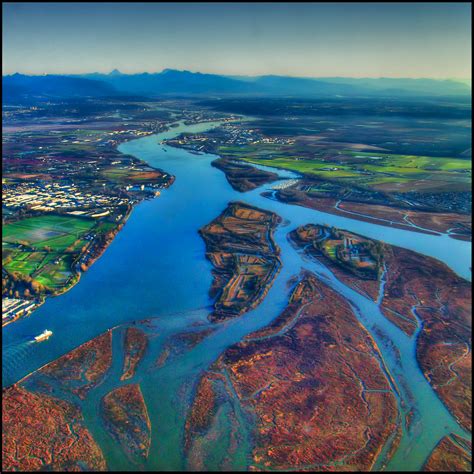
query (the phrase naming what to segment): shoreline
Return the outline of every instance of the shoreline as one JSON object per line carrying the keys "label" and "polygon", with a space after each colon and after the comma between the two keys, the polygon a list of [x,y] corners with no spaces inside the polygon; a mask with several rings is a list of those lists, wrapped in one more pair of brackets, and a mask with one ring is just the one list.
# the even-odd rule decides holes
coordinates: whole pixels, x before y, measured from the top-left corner
{"label": "shoreline", "polygon": [[[35,372],[36,371],[32,371],[32,372],[23,378],[22,381],[25,377],[26,378],[31,375],[31,374]],[[389,457],[392,455],[391,451],[389,451],[390,455],[386,455]],[[114,326],[117,327],[121,325],[116,325],[118,326]],[[104,247],[107,248],[108,248],[108,246]],[[174,363],[173,359],[172,362],[173,363]],[[99,256],[102,255],[101,253]],[[98,256],[97,258],[99,258]],[[178,175],[179,175],[179,174],[178,173]],[[105,252],[105,249],[104,250]],[[84,281],[84,283],[85,283],[85,282]],[[341,292],[341,294],[342,294],[342,293]],[[357,307],[357,306],[356,305],[356,307]],[[364,324],[364,326],[365,326],[365,325]],[[46,365],[47,365],[47,364],[46,363]],[[37,368],[37,370],[38,370],[38,369]]]}
{"label": "shoreline", "polygon": [[[351,218],[354,220],[378,225],[390,228],[390,227],[428,235],[446,235],[456,240],[472,242],[472,236],[468,234],[464,234],[445,232],[440,230],[424,228],[415,224],[413,225],[392,221],[342,209],[338,207],[326,206],[317,207],[311,203],[311,199],[307,197],[304,201],[292,201],[282,198],[278,190],[275,192],[266,191],[262,193],[264,197],[288,204],[292,204],[322,212],[343,217]],[[251,187],[245,187],[241,189],[232,182],[232,172],[229,173],[226,167],[232,166],[232,163],[226,155],[219,154],[216,149],[204,149],[202,152],[218,156],[212,163],[212,165],[222,171],[233,188],[241,192],[245,192],[254,189]],[[269,163],[264,165],[248,160],[242,159],[235,162],[236,165],[247,166],[251,168],[256,172],[261,171],[260,166],[268,169],[263,172],[271,174],[271,169],[283,172],[290,172],[296,175],[296,179],[313,178],[303,173]],[[194,150],[178,144],[174,144],[170,146],[191,152]],[[394,210],[403,211],[403,207],[392,206]],[[433,211],[426,210],[421,212],[429,212],[433,213]],[[342,201],[350,203],[351,201]],[[334,205],[338,206],[339,202]]]}
{"label": "shoreline", "polygon": [[287,199],[283,199],[277,195],[275,196],[267,191],[261,194],[267,198],[286,204],[296,205],[310,209],[362,222],[365,222],[389,228],[394,228],[411,232],[429,235],[440,236],[446,235],[453,239],[471,242],[472,240],[470,236],[461,234],[449,233],[433,230],[421,228],[417,226],[390,221],[367,215],[346,210],[331,206],[322,206],[318,207],[306,201],[292,201]]}
{"label": "shoreline", "polygon": [[[30,316],[41,306],[46,302],[48,298],[54,298],[60,296],[75,287],[80,282],[82,274],[88,271],[93,264],[100,258],[112,243],[116,237],[128,220],[135,206],[141,204],[144,200],[153,199],[159,196],[154,196],[152,197],[143,199],[135,203],[130,205],[124,217],[120,221],[114,231],[112,239],[103,246],[99,248],[97,254],[90,258],[86,267],[85,270],[79,270],[76,268],[81,266],[77,263],[85,254],[81,252],[73,264],[74,268],[71,275],[70,282],[62,288],[51,293],[42,294],[38,297],[42,300],[27,314],[19,316],[9,321],[2,325],[2,328],[12,323]],[[92,240],[89,245],[95,243]],[[174,181],[172,179],[170,187]]]}
{"label": "shoreline", "polygon": [[[127,211],[121,220],[116,223],[116,227],[112,230],[113,238],[98,249],[97,254],[91,257],[86,266],[85,270],[80,269],[81,265],[78,263],[85,254],[82,251],[73,262],[71,268],[71,276],[67,284],[63,287],[50,293],[45,293],[38,295],[39,303],[30,311],[27,314],[15,317],[4,324],[2,323],[2,329],[10,324],[31,316],[36,310],[46,302],[48,298],[53,298],[61,295],[69,291],[80,282],[82,274],[86,272],[104,253],[114,240],[117,235],[123,228],[127,222],[135,206],[139,205],[144,201],[159,197],[159,195],[154,194],[145,197],[129,205]],[[166,172],[170,179],[165,188],[166,189],[173,185],[176,177]],[[131,140],[125,139],[119,143],[115,147],[118,152],[124,154],[118,150],[120,145]],[[164,173],[164,170],[153,167],[141,159],[139,161],[159,171]],[[174,122],[165,127],[160,133],[170,130]],[[87,249],[94,244],[94,239],[88,244]],[[140,137],[133,139],[140,139]]]}

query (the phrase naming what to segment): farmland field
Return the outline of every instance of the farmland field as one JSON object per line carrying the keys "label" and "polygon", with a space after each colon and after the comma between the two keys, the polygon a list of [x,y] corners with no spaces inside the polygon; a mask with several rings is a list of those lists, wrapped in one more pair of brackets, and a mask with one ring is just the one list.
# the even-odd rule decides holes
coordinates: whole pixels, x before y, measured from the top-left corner
{"label": "farmland field", "polygon": [[12,243],[19,242],[24,242],[28,245],[38,248],[50,247],[59,251],[66,248],[92,228],[97,223],[90,219],[85,219],[74,217],[52,216],[42,216],[40,217],[34,217],[6,225],[3,231],[3,241]]}
{"label": "farmland field", "polygon": [[354,184],[368,188],[390,191],[466,191],[470,189],[472,166],[472,161],[458,158],[392,154],[375,152],[363,152],[348,150],[335,150],[330,153],[322,153],[300,145],[298,146],[259,144],[252,144],[238,147],[228,146],[219,147],[218,153],[223,156],[259,165],[265,165],[297,172],[308,176]]}
{"label": "farmland field", "polygon": [[83,237],[95,227],[95,232],[106,232],[114,225],[110,223],[99,223],[91,219],[61,216],[42,216],[28,218],[17,222],[5,225],[3,231],[3,253],[2,258],[4,269],[11,274],[18,274],[29,277],[36,281],[51,291],[57,290],[64,286],[72,276],[72,266],[82,247],[89,242]]}

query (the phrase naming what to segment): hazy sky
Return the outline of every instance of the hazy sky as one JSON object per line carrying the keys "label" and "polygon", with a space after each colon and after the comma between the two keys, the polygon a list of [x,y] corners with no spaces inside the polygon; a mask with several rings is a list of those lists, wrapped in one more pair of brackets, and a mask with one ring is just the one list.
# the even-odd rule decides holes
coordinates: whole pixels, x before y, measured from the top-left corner
{"label": "hazy sky", "polygon": [[165,68],[238,75],[282,74],[296,76],[407,77],[471,78],[471,8],[469,3],[346,3],[299,3],[220,3],[160,3],[3,3],[3,74],[18,72],[34,74],[59,73],[108,72],[115,68],[127,73],[160,71]]}

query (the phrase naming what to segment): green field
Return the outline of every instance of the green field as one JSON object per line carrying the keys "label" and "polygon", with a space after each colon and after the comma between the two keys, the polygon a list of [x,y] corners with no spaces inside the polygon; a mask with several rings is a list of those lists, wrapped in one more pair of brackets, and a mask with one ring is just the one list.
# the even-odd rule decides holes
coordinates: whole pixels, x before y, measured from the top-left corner
{"label": "green field", "polygon": [[472,174],[472,164],[470,160],[445,157],[436,157],[409,155],[402,155],[374,152],[361,152],[349,150],[336,151],[332,153],[320,154],[309,153],[300,146],[295,148],[288,145],[268,144],[251,144],[253,145],[219,147],[218,153],[223,156],[255,164],[274,167],[297,172],[306,175],[339,182],[343,184],[353,184],[364,187],[392,191],[426,190],[461,191],[470,189]]}
{"label": "green field", "polygon": [[336,248],[334,244],[334,241],[330,240],[325,242],[324,241],[323,247],[326,253],[331,259],[336,260]]}
{"label": "green field", "polygon": [[37,281],[46,287],[55,290],[59,289],[65,285],[71,277],[71,268],[74,256],[68,255],[60,257],[59,263],[55,263],[51,258],[42,268],[41,271],[34,277]]}
{"label": "green field", "polygon": [[356,158],[361,157],[369,159],[372,158],[377,158],[374,162],[375,168],[385,167],[393,167],[402,170],[437,171],[456,171],[463,172],[472,169],[472,162],[468,160],[445,157],[434,157],[410,155],[402,155],[368,152],[353,152],[351,151],[346,153]]}
{"label": "green field", "polygon": [[39,249],[46,247],[60,251],[65,249],[90,230],[97,222],[93,220],[74,217],[52,216],[31,217],[30,218],[4,226],[3,231],[3,241],[11,243],[24,243],[32,247]]}
{"label": "green field", "polygon": [[[340,178],[359,177],[358,173],[352,170],[349,166],[332,164],[327,162],[312,160],[300,160],[280,158],[270,159],[272,160],[264,159],[241,158],[245,161],[256,164],[270,166],[297,172],[304,174],[313,175],[325,178]],[[327,168],[337,168],[337,170],[327,170]]]}
{"label": "green field", "polygon": [[5,225],[3,229],[2,260],[5,270],[11,274],[16,273],[30,277],[52,291],[59,290],[67,284],[73,275],[72,265],[79,255],[81,248],[89,242],[85,237],[92,229],[97,233],[104,233],[114,227],[113,223],[103,222],[98,222],[94,220],[75,217],[57,216],[43,216],[28,218],[17,222]]}

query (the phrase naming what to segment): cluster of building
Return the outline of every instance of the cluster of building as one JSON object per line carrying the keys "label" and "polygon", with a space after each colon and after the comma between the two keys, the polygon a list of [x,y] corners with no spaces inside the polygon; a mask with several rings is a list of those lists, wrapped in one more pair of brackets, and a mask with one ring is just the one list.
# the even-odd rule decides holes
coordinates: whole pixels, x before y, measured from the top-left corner
{"label": "cluster of building", "polygon": [[219,141],[220,145],[242,145],[265,144],[269,144],[290,145],[295,143],[295,138],[282,137],[278,136],[272,137],[264,136],[259,129],[251,128],[243,128],[242,125],[231,123],[226,123],[221,128],[225,131],[225,136]]}
{"label": "cluster of building", "polygon": [[[103,138],[96,140],[102,142],[99,146],[106,146],[106,145],[115,147],[127,139],[144,136],[147,136],[157,132],[157,130],[149,130],[145,131],[139,130],[132,129],[128,130],[118,130],[105,133]],[[112,137],[107,139],[107,136]]]}
{"label": "cluster of building", "polygon": [[21,316],[27,315],[29,313],[36,307],[38,303],[34,301],[22,299],[10,298],[2,298],[2,326],[3,326],[16,319]]}
{"label": "cluster of building", "polygon": [[70,210],[69,213],[75,215],[88,214],[87,209],[94,209],[93,213],[99,208],[104,210],[108,207],[114,207],[128,204],[128,199],[124,197],[112,196],[81,191],[77,185],[69,184],[30,182],[2,186],[3,204],[6,208],[18,209],[25,208],[36,211],[50,212],[53,211],[65,211]]}
{"label": "cluster of building", "polygon": [[281,190],[287,188],[296,184],[299,182],[299,179],[287,179],[285,180],[280,182],[272,186],[271,188],[275,190]]}
{"label": "cluster of building", "polygon": [[110,135],[112,136],[117,135],[121,135],[126,134],[134,136],[145,136],[149,135],[153,133],[152,131],[144,131],[135,129],[132,129],[128,130],[123,130],[107,132],[106,135]]}
{"label": "cluster of building", "polygon": [[356,262],[361,265],[372,266],[372,267],[376,265],[376,263],[370,256],[364,248],[360,246],[360,242],[351,238],[344,236],[343,239],[343,249],[342,254],[343,258],[351,260]]}
{"label": "cluster of building", "polygon": [[222,121],[226,122],[231,121],[238,119],[238,116],[234,115],[227,116],[223,117],[222,113],[207,111],[198,111],[188,110],[184,109],[179,111],[185,124],[190,124],[207,122],[218,121]]}
{"label": "cluster of building", "polygon": [[467,191],[465,192],[440,192],[442,193],[415,192],[399,193],[397,197],[412,206],[425,206],[434,209],[467,214],[472,212],[472,193]]}
{"label": "cluster of building", "polygon": [[326,254],[332,258],[344,262],[351,262],[356,265],[359,269],[376,270],[377,266],[377,262],[372,257],[363,242],[359,240],[352,235],[348,235],[344,233],[337,235],[333,235],[327,228],[319,228],[319,243],[324,249]]}
{"label": "cluster of building", "polygon": [[205,151],[206,144],[211,143],[216,143],[216,140],[211,139],[204,135],[200,135],[184,135],[180,137],[182,138],[171,140],[165,140],[160,143],[165,144],[169,144],[172,146],[178,146],[195,151]]}
{"label": "cluster of building", "polygon": [[241,124],[237,124],[229,120],[217,130],[204,134],[184,135],[176,139],[167,141],[167,143],[173,146],[178,146],[195,151],[212,151],[217,146],[233,146],[252,145],[267,144],[290,145],[295,144],[295,139],[284,137],[268,137],[263,135],[259,129],[249,128],[243,128]]}

